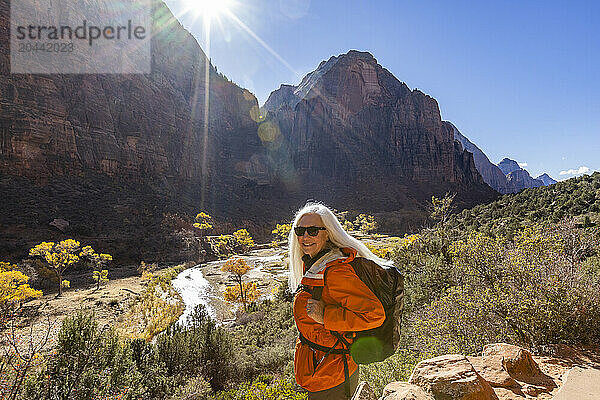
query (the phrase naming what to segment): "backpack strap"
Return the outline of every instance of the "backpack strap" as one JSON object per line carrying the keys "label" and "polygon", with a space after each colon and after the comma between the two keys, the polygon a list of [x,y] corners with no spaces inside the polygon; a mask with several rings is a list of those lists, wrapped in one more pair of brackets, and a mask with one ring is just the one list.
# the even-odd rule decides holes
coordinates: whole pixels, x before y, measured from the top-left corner
{"label": "backpack strap", "polygon": [[[346,397],[350,399],[350,387],[348,357],[350,353],[350,345],[346,339],[339,332],[331,331],[331,332],[337,339],[334,345],[330,348],[320,345],[309,340],[299,333],[299,336],[301,343],[305,344],[312,349],[321,351],[325,353],[321,359],[317,361],[314,358],[315,366],[314,374],[318,365],[330,354],[338,354],[342,355],[344,367],[344,386]],[[345,347],[341,349],[335,347],[340,343]]]}

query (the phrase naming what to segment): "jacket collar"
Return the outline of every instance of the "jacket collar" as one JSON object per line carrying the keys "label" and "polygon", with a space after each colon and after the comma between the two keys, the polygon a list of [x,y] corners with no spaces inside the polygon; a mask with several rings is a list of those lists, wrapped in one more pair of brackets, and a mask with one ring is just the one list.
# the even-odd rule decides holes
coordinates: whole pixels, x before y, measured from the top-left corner
{"label": "jacket collar", "polygon": [[[301,283],[305,285],[314,286],[324,286],[324,273],[327,267],[337,264],[350,262],[356,257],[356,250],[349,248],[343,248],[333,247],[323,255],[316,259],[310,266],[310,258],[309,264],[305,263],[309,268],[302,277]],[[316,255],[319,256],[320,253]]]}

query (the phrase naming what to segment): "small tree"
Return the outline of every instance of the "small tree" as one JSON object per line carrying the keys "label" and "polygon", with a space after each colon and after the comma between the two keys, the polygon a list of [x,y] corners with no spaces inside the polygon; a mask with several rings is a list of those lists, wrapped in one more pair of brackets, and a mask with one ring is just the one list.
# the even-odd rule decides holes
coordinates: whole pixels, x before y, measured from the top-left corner
{"label": "small tree", "polygon": [[105,254],[103,253],[97,254],[91,246],[84,246],[79,256],[89,259],[91,263],[92,262],[94,270],[93,273],[93,278],[97,285],[97,289],[99,289],[101,284],[107,283],[109,281],[108,276],[108,269],[106,269],[109,262],[112,261],[112,256],[109,254]]}
{"label": "small tree", "polygon": [[443,227],[445,225],[453,210],[453,206],[452,205],[456,194],[446,193],[444,197],[440,199],[432,195],[431,206],[430,205],[431,211],[430,217]]}
{"label": "small tree", "polygon": [[0,328],[4,326],[9,319],[16,305],[26,300],[43,296],[42,292],[31,288],[28,283],[29,277],[16,269],[16,266],[5,262],[0,262]]}
{"label": "small tree", "polygon": [[247,282],[243,282],[243,276],[252,268],[241,258],[231,258],[222,266],[222,271],[230,273],[237,284],[237,286],[233,286],[227,287],[224,296],[226,301],[230,301],[243,304],[245,312],[247,309],[247,304],[256,301],[260,294],[255,283]]}
{"label": "small tree", "polygon": [[72,239],[67,239],[58,243],[50,242],[43,242],[37,245],[29,251],[29,255],[33,257],[40,257],[44,259],[48,265],[57,275],[59,283],[59,291],[58,296],[62,295],[62,288],[70,286],[70,282],[62,279],[64,271],[79,261],[79,257],[77,253],[80,247],[80,242]]}
{"label": "small tree", "polygon": [[233,235],[235,238],[237,243],[242,247],[244,251],[247,251],[255,245],[252,237],[246,229],[241,229],[233,233]]}
{"label": "small tree", "polygon": [[362,233],[367,234],[376,230],[377,228],[377,224],[373,216],[365,214],[359,214],[356,218],[353,225],[359,229]]}
{"label": "small tree", "polygon": [[196,228],[199,229],[204,232],[205,231],[213,228],[213,218],[208,214],[204,212],[201,212],[196,215],[195,220],[196,222],[192,225]]}
{"label": "small tree", "polygon": [[274,236],[274,242],[281,241],[285,241],[287,238],[291,229],[291,224],[277,224],[275,229],[271,231]]}

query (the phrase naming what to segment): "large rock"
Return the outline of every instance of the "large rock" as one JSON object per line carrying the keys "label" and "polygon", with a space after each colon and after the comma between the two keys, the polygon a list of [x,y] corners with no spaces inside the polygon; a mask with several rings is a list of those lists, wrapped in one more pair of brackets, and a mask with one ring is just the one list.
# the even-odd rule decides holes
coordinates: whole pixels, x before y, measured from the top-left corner
{"label": "large rock", "polygon": [[425,389],[433,394],[436,400],[491,400],[497,398],[491,386],[478,374],[464,355],[446,355],[422,361],[416,366],[408,382],[417,385]]}
{"label": "large rock", "polygon": [[483,357],[501,357],[502,361],[502,365],[511,377],[520,382],[524,382],[523,391],[530,394],[534,394],[551,390],[557,386],[552,379],[543,373],[529,351],[518,346],[504,343],[485,345],[482,353]]}
{"label": "large rock", "polygon": [[543,375],[542,371],[534,360],[530,352],[518,346],[502,343],[497,343],[484,346],[482,354],[485,357],[489,357],[494,356],[501,357],[503,367],[511,376],[521,380],[533,377],[537,377]]}
{"label": "large rock", "polygon": [[596,400],[600,399],[600,369],[575,367],[568,371],[563,378],[564,383],[558,392],[553,398],[553,400]]}
{"label": "large rock", "polygon": [[506,388],[519,386],[517,383],[504,368],[503,361],[503,357],[500,355],[487,355],[489,356],[475,357],[467,357],[469,362],[471,363],[477,373],[493,387],[504,387]]}
{"label": "large rock", "polygon": [[432,394],[428,393],[420,387],[416,385],[405,382],[392,382],[385,386],[382,396],[379,400],[435,400]]}

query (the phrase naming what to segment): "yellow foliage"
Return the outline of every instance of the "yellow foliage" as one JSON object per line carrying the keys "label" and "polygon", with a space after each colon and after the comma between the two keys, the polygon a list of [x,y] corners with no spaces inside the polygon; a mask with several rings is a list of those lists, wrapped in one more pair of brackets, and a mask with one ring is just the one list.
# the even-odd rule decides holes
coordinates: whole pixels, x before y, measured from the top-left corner
{"label": "yellow foliage", "polygon": [[183,302],[180,296],[172,286],[171,281],[182,269],[177,268],[169,268],[161,273],[153,274],[147,271],[143,271],[142,279],[147,280],[147,285],[145,289],[130,307],[120,326],[120,330],[124,332],[126,336],[133,338],[142,338],[149,341],[157,334],[163,331],[170,325],[178,320],[184,309]]}
{"label": "yellow foliage", "polygon": [[85,246],[80,253],[80,257],[86,257],[92,262],[94,267],[93,278],[99,288],[102,283],[106,283],[109,281],[108,276],[108,270],[104,269],[107,265],[114,258],[109,254],[101,253],[99,254],[95,252],[91,246]]}
{"label": "yellow foliage", "polygon": [[275,229],[271,231],[274,236],[275,236],[275,240],[273,241],[280,240],[286,240],[291,230],[291,224],[277,224]]}
{"label": "yellow foliage", "polygon": [[254,242],[252,237],[246,229],[241,229],[233,233],[233,235],[236,239],[237,243],[243,247],[247,250],[253,247],[254,247]]}
{"label": "yellow foliage", "polygon": [[77,253],[80,247],[80,242],[72,239],[67,239],[57,243],[51,242],[43,242],[37,245],[29,251],[29,255],[33,257],[41,257],[48,263],[49,267],[55,271],[61,283],[59,286],[59,295],[62,294],[62,288],[65,287],[62,278],[62,274],[66,269],[79,261],[79,257]]}
{"label": "yellow foliage", "polygon": [[367,247],[372,253],[381,258],[388,259],[390,259],[391,255],[392,249],[388,247],[376,247],[372,245],[368,244],[367,243]]}
{"label": "yellow foliage", "polygon": [[5,262],[0,262],[0,310],[10,307],[15,303],[42,296],[42,291],[32,289],[28,283],[30,277],[15,269],[15,266]]}
{"label": "yellow foliage", "polygon": [[244,259],[237,257],[229,258],[222,267],[222,271],[232,273],[239,277],[247,273],[251,268]]}
{"label": "yellow foliage", "polygon": [[242,285],[242,289],[240,292],[240,285],[235,285],[226,287],[224,294],[224,298],[226,301],[238,303],[243,304],[245,308],[246,305],[254,302],[260,297],[260,291],[257,287],[256,282],[243,282]]}
{"label": "yellow foliage", "polygon": [[361,214],[356,217],[353,226],[358,228],[361,232],[366,234],[373,231],[377,229],[377,223],[372,215]]}
{"label": "yellow foliage", "polygon": [[210,215],[204,212],[201,212],[196,215],[195,220],[197,221],[192,225],[195,227],[202,230],[210,229],[214,228],[213,227],[212,223],[213,219]]}

